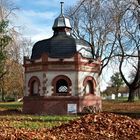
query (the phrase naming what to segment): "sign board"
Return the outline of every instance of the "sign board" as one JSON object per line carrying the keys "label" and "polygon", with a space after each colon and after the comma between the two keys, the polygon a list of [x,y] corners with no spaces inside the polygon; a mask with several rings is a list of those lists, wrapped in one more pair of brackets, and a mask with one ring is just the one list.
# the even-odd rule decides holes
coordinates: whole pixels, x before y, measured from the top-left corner
{"label": "sign board", "polygon": [[67,104],[67,110],[68,114],[73,114],[77,113],[77,104]]}

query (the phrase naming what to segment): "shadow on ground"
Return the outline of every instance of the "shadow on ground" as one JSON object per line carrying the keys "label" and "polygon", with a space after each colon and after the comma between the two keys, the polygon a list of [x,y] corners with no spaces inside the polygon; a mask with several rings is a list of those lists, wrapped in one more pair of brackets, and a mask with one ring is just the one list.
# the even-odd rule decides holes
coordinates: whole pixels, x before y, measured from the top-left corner
{"label": "shadow on ground", "polygon": [[15,109],[11,109],[7,110],[0,110],[0,115],[10,115],[19,114],[23,114],[21,110]]}
{"label": "shadow on ground", "polygon": [[[26,115],[21,111],[23,110],[13,109],[9,109],[7,110],[1,110],[0,112],[0,116],[7,115]],[[112,113],[120,115],[124,115],[135,119],[140,119],[140,113],[134,112],[129,112],[131,113],[127,112],[109,112]],[[82,116],[85,114],[80,115],[82,114],[78,115],[78,116]]]}

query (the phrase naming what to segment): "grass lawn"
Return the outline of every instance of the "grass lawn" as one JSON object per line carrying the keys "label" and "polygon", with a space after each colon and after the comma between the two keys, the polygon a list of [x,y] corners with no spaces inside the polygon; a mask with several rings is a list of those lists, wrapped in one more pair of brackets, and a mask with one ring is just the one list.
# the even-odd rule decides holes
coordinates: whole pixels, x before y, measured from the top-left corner
{"label": "grass lawn", "polygon": [[[29,128],[33,129],[46,128],[51,128],[55,126],[61,125],[62,123],[66,123],[70,121],[71,120],[78,118],[80,116],[58,116],[32,115],[28,115],[22,114],[22,102],[9,102],[7,103],[0,103],[0,126],[19,128]],[[113,112],[115,113],[127,115],[136,118],[140,118],[140,102],[129,103],[125,101],[104,101],[104,99],[102,104],[103,108],[103,111],[108,112]]]}
{"label": "grass lawn", "polygon": [[46,128],[51,128],[55,126],[61,125],[63,123],[67,123],[67,122],[76,118],[76,116],[47,116],[31,115],[21,115],[14,114],[10,115],[1,115],[0,118],[1,122],[0,120],[0,126],[5,126],[17,128],[29,128],[33,129]]}
{"label": "grass lawn", "polygon": [[9,110],[13,109],[11,110],[17,109],[21,110],[22,108],[22,104],[24,103],[20,102],[0,102],[0,111],[3,110]]}
{"label": "grass lawn", "polygon": [[109,100],[111,101],[103,100],[102,105],[103,111],[112,112],[128,112],[132,113],[130,112],[134,113],[135,112],[139,112],[140,114],[140,101],[138,101],[130,103],[126,101],[117,101]]}
{"label": "grass lawn", "polygon": [[51,128],[55,126],[61,125],[62,123],[66,123],[70,121],[71,120],[78,118],[78,116],[56,116],[38,115],[32,115],[22,114],[22,102],[4,102],[0,103],[0,126],[8,127],[21,128],[29,128],[33,129],[46,128]]}

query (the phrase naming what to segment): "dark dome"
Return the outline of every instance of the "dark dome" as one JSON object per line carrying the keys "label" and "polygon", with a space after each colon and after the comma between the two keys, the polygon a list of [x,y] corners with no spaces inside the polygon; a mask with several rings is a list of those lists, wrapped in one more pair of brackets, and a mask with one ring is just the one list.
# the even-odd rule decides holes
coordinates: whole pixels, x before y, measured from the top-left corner
{"label": "dark dome", "polygon": [[33,47],[31,59],[36,59],[40,58],[42,54],[47,53],[49,57],[54,58],[69,58],[73,56],[78,52],[81,53],[82,56],[88,58],[93,58],[92,53],[92,49],[89,43],[83,40],[75,39],[71,36],[69,36],[65,34],[60,34],[55,36],[55,35],[49,39],[38,41]]}

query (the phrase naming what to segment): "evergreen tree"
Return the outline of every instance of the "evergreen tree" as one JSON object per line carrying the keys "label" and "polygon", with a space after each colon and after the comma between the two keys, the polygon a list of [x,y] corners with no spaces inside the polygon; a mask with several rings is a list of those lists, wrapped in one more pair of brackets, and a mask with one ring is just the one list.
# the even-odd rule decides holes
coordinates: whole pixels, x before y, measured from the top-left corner
{"label": "evergreen tree", "polygon": [[3,89],[4,79],[3,81],[4,76],[7,72],[5,66],[7,55],[7,53],[6,46],[10,43],[11,39],[9,35],[8,34],[8,21],[6,20],[1,20],[0,23],[0,86],[1,92],[0,90],[2,97],[2,101],[6,100],[4,98],[4,87]]}
{"label": "evergreen tree", "polygon": [[116,99],[118,96],[119,88],[124,84],[123,80],[119,72],[116,72],[115,74],[111,76],[111,86],[115,88]]}
{"label": "evergreen tree", "polygon": [[7,31],[8,25],[8,21],[4,20],[1,20],[0,23],[0,78],[1,80],[6,73],[5,68],[5,63],[7,56],[6,46],[10,43],[11,39],[9,35],[8,34],[8,29]]}

